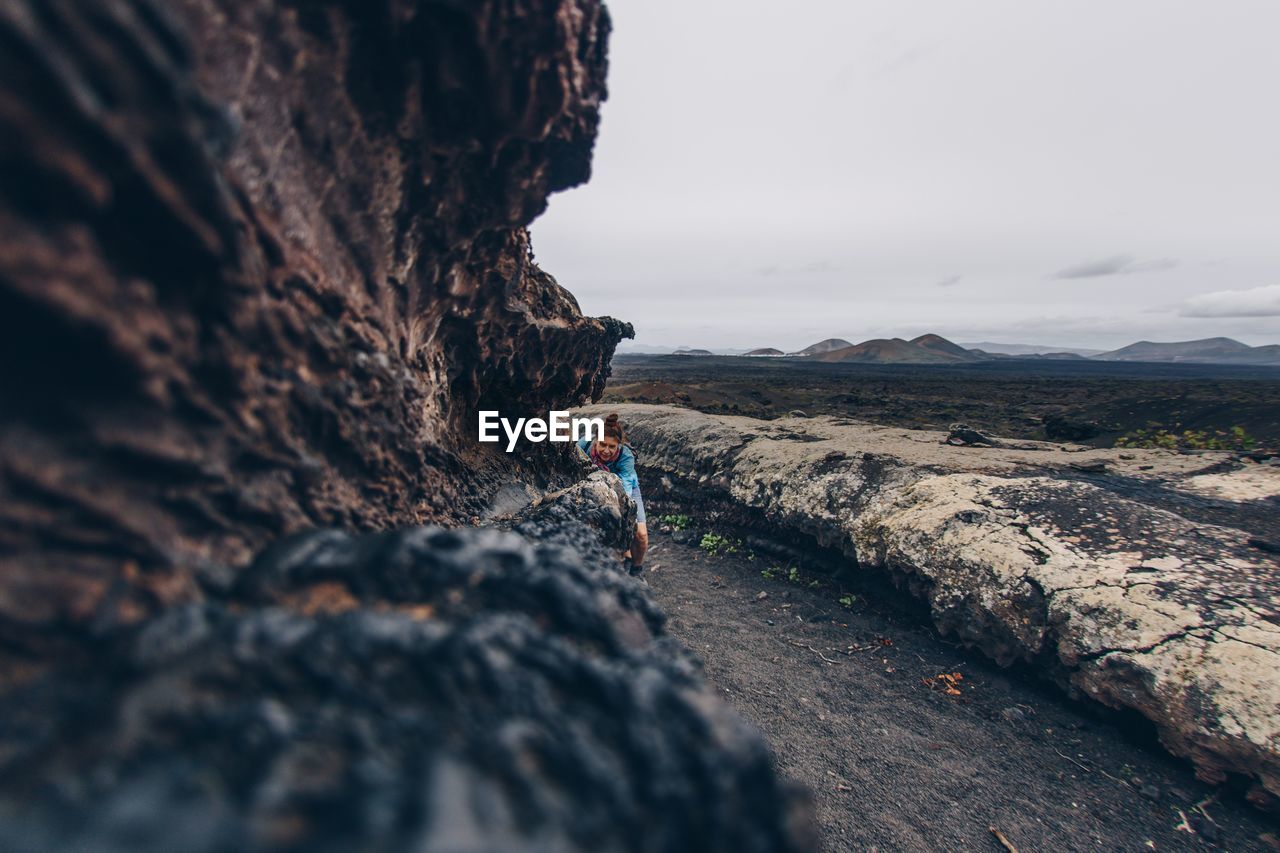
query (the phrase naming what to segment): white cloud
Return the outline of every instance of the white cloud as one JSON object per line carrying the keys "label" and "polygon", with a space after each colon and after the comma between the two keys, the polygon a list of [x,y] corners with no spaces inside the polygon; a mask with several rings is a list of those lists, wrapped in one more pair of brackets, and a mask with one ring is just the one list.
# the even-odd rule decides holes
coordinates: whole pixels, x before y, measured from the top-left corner
{"label": "white cloud", "polygon": [[1245,290],[1229,290],[1212,292],[1193,297],[1184,303],[1179,312],[1180,316],[1204,318],[1253,317],[1280,316],[1280,285],[1272,285]]}

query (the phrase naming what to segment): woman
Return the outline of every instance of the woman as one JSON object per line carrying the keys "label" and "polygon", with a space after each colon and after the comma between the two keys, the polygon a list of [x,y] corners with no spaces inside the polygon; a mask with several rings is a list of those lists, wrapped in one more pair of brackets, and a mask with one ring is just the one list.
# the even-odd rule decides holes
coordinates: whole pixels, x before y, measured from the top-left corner
{"label": "woman", "polygon": [[586,438],[578,442],[579,447],[597,467],[615,474],[621,479],[628,494],[636,504],[636,527],[631,548],[624,556],[631,559],[631,574],[639,576],[643,569],[643,561],[648,543],[645,509],[635,468],[635,454],[625,441],[625,433],[617,413],[606,416],[603,436],[594,442]]}

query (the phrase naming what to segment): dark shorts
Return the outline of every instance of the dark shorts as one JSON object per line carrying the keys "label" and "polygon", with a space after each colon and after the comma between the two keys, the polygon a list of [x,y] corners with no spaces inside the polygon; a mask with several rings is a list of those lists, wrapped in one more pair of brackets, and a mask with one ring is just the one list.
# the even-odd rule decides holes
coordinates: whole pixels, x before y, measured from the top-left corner
{"label": "dark shorts", "polygon": [[636,523],[646,523],[645,507],[643,502],[643,498],[639,487],[637,485],[631,496],[636,504]]}

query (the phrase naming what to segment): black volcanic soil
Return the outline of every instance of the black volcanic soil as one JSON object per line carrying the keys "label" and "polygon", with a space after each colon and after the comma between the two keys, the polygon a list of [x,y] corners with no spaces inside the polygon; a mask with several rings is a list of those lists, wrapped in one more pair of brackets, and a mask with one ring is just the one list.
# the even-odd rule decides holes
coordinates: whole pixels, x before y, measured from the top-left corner
{"label": "black volcanic soil", "polygon": [[[1275,850],[1280,828],[1229,790],[1215,792],[1196,781],[1189,767],[1161,752],[1144,725],[1078,705],[1030,675],[1001,668],[938,637],[894,590],[843,583],[802,568],[797,582],[762,578],[761,571],[782,562],[745,554],[709,555],[696,547],[707,525],[673,535],[661,532],[651,509],[653,541],[646,578],[669,617],[668,629],[701,657],[715,690],[767,735],[783,772],[811,789],[826,850],[1001,850],[992,826],[1020,850]],[[924,683],[944,673],[959,673],[959,696],[948,696]],[[856,596],[851,608],[838,603],[845,593]]]}
{"label": "black volcanic soil", "polygon": [[[616,355],[605,401],[678,404],[708,412],[773,417],[798,409],[810,414],[839,414],[865,421],[914,428],[944,429],[957,421],[997,435],[1026,439],[1070,440],[1110,447],[1117,436],[1155,424],[1169,429],[1224,430],[1240,425],[1262,445],[1273,448],[1280,445],[1280,369],[1218,366],[1005,360],[972,365],[892,365],[832,364],[806,360],[733,357],[706,357],[694,360],[668,356]],[[1055,417],[1077,424],[1097,423],[1096,436],[1046,435],[1045,423]]]}

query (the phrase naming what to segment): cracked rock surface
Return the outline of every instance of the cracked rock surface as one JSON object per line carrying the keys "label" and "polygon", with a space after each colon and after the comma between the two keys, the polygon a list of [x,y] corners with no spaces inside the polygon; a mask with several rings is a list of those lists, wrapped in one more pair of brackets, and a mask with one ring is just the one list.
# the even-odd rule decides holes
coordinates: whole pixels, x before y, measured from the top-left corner
{"label": "cracked rock surface", "polygon": [[634,509],[613,477],[599,472],[508,521],[511,530],[424,527],[358,537],[327,529],[302,533],[271,546],[221,594],[102,637],[94,664],[10,693],[0,703],[0,846],[11,852],[68,849],[99,851],[383,850],[780,851],[812,849],[802,799],[780,783],[764,738],[713,695],[693,657],[669,636],[644,586],[621,571],[612,548],[628,537]]}
{"label": "cracked rock surface", "polygon": [[1133,709],[1154,723],[1167,749],[1192,761],[1203,778],[1215,782],[1237,773],[1252,779],[1254,801],[1274,808],[1280,790],[1280,557],[1266,547],[1280,523],[1280,466],[1216,453],[1186,455],[1154,450],[1091,450],[1036,442],[994,449],[947,446],[946,434],[876,426],[830,417],[763,421],[663,406],[613,405],[585,412],[619,411],[644,468],[724,493],[737,503],[761,511],[770,523],[842,551],[855,566],[885,570],[928,603],[938,628],[1004,663],[1023,661],[1043,667],[1071,689],[1111,706]]}

